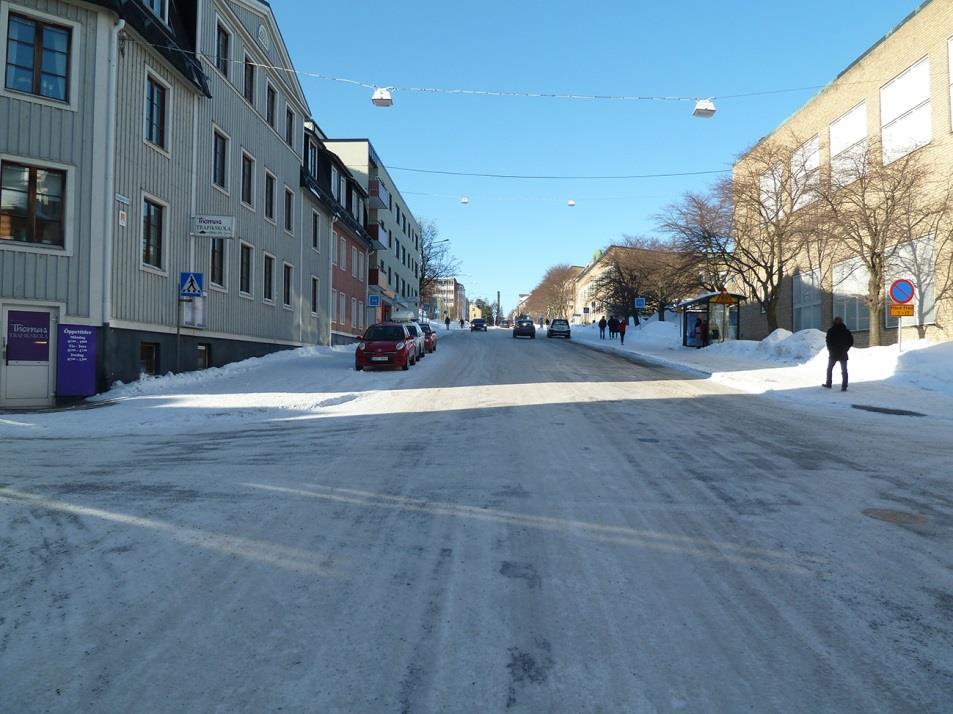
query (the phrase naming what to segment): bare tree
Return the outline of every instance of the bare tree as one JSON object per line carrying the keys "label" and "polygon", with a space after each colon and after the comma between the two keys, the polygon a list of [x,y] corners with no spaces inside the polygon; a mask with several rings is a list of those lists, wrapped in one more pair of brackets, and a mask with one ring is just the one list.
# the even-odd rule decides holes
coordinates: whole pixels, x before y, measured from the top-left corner
{"label": "bare tree", "polygon": [[439,230],[436,224],[432,220],[422,219],[420,223],[421,231],[421,256],[419,270],[419,294],[423,303],[433,297],[436,284],[439,280],[453,277],[459,273],[460,267],[459,261],[450,254],[448,242],[439,239]]}
{"label": "bare tree", "polygon": [[525,309],[528,315],[543,316],[550,319],[568,317],[574,301],[574,281],[580,270],[580,268],[561,263],[548,269],[527,300]]}
{"label": "bare tree", "polygon": [[705,193],[688,192],[677,202],[670,204],[655,216],[660,232],[668,236],[676,247],[683,252],[693,254],[698,265],[698,279],[700,286],[713,293],[725,289],[729,268],[727,255],[730,251],[730,240],[732,217],[731,193],[726,185],[722,184]]}
{"label": "bare tree", "polygon": [[[860,295],[869,311],[869,345],[881,345],[887,281],[898,272],[909,274],[922,284],[933,281],[934,301],[950,293],[953,280],[949,266],[937,273],[935,269],[936,256],[948,255],[953,243],[953,183],[948,175],[938,178],[922,152],[912,151],[885,163],[883,146],[877,141],[868,141],[866,145],[838,157],[819,193],[826,215],[826,227],[837,243],[833,255],[843,260],[853,258],[867,289]],[[931,238],[930,250],[916,250],[917,240]]]}

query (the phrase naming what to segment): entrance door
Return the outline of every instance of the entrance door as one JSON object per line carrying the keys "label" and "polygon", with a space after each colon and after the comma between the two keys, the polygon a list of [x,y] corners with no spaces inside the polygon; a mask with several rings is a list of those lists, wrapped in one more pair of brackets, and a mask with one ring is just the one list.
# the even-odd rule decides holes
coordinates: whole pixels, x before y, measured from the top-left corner
{"label": "entrance door", "polygon": [[43,309],[4,307],[2,311],[2,361],[0,365],[0,405],[10,408],[51,406],[53,402],[55,379],[55,317],[51,310]]}

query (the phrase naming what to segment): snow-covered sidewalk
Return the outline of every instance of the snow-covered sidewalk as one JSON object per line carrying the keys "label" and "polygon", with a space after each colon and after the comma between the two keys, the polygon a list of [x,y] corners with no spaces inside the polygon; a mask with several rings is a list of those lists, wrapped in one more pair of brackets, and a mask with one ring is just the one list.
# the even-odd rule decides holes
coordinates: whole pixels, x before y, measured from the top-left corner
{"label": "snow-covered sidewalk", "polygon": [[824,380],[827,362],[824,333],[818,330],[804,330],[794,334],[780,328],[762,341],[743,340],[722,342],[702,349],[682,346],[677,323],[652,321],[636,327],[629,325],[623,346],[618,338],[600,340],[597,326],[573,325],[572,339],[595,349],[630,354],[645,361],[702,375],[720,384],[751,393],[769,393],[774,396],[820,405],[832,404],[873,406],[878,408],[908,410],[953,420],[953,343],[938,344],[921,341],[904,344],[902,353],[894,346],[851,349],[849,363],[850,386],[847,395],[839,393],[840,372],[837,365],[834,371],[835,389],[827,390],[820,386]]}

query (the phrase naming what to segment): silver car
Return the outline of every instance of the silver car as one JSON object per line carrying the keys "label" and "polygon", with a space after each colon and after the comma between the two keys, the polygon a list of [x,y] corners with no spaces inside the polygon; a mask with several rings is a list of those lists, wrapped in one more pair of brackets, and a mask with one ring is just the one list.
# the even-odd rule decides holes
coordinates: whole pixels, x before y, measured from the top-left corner
{"label": "silver car", "polygon": [[426,355],[425,340],[425,334],[417,322],[408,322],[406,326],[414,341],[417,361],[421,359]]}

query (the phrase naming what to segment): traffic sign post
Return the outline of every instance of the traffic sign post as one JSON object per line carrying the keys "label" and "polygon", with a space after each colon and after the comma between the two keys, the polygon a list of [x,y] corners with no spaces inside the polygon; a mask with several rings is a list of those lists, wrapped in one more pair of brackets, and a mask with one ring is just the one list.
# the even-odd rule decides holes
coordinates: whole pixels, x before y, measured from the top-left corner
{"label": "traffic sign post", "polygon": [[646,298],[642,297],[635,297],[634,300],[634,308],[640,310],[644,310],[646,307]]}
{"label": "traffic sign post", "polygon": [[903,317],[915,317],[915,304],[910,302],[914,300],[916,292],[914,283],[910,279],[900,278],[892,282],[888,291],[891,302],[889,309],[890,316],[898,318],[898,353],[902,351],[902,339]]}

